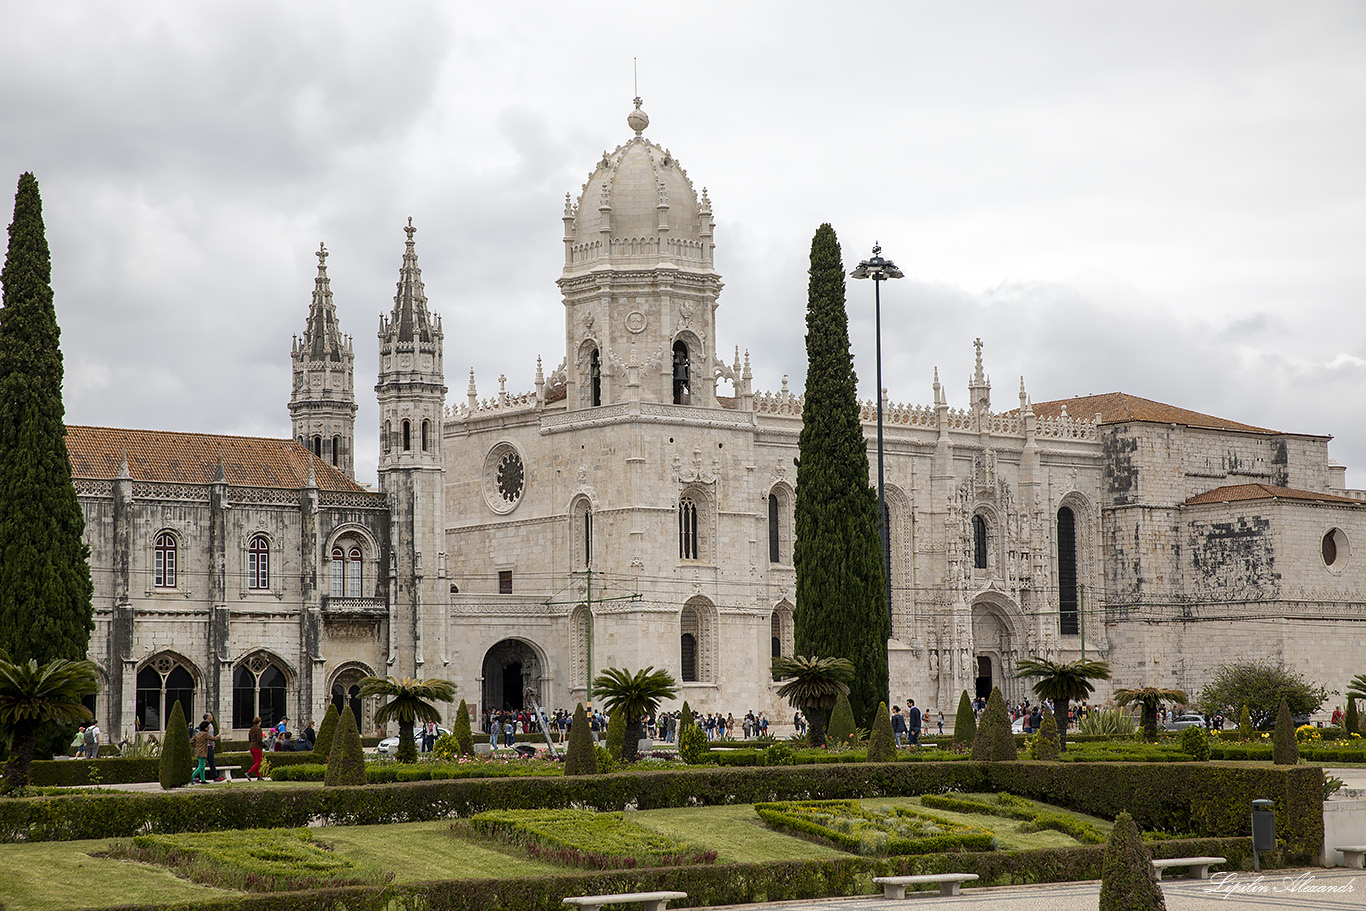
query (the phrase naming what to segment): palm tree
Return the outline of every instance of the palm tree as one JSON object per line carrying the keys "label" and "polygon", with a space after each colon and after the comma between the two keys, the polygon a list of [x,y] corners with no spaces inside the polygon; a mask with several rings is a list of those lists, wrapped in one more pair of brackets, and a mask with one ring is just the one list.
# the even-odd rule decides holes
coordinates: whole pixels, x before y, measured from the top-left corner
{"label": "palm tree", "polygon": [[606,668],[593,682],[593,692],[602,697],[610,716],[616,718],[619,712],[626,725],[626,735],[623,739],[620,758],[630,763],[637,758],[639,741],[644,735],[644,717],[655,713],[663,700],[675,698],[678,691],[676,680],[665,670],[655,670],[652,666],[632,674],[623,668]]}
{"label": "palm tree", "polygon": [[848,659],[811,656],[787,656],[773,659],[772,672],[774,678],[786,680],[777,692],[779,696],[788,700],[791,705],[803,712],[810,727],[809,738],[812,746],[825,746],[825,712],[834,706],[840,695],[848,695],[855,671]]}
{"label": "palm tree", "polygon": [[1366,701],[1366,675],[1356,675],[1349,683],[1345,694],[1348,699],[1360,699]]}
{"label": "palm tree", "polygon": [[9,757],[6,765],[3,791],[7,792],[27,786],[39,728],[46,722],[68,723],[91,719],[93,714],[81,703],[82,697],[96,693],[98,689],[97,671],[91,662],[84,660],[54,659],[41,666],[33,658],[25,663],[10,661],[7,653],[0,652],[0,730],[9,742]]}
{"label": "palm tree", "polygon": [[1188,702],[1188,697],[1184,690],[1153,687],[1118,689],[1114,691],[1114,700],[1120,707],[1138,703],[1142,708],[1142,725],[1146,740],[1156,741],[1157,709],[1161,702],[1184,704]]}
{"label": "palm tree", "polygon": [[442,679],[422,680],[389,676],[364,678],[360,683],[359,697],[388,696],[389,700],[375,712],[376,724],[384,725],[396,720],[401,728],[397,758],[401,762],[415,762],[417,757],[414,729],[415,723],[440,722],[443,718],[433,702],[452,702],[456,691],[455,683]]}
{"label": "palm tree", "polygon": [[1036,677],[1040,679],[1032,686],[1036,695],[1053,703],[1055,719],[1059,728],[1059,743],[1061,750],[1066,748],[1066,734],[1069,703],[1074,700],[1084,700],[1094,689],[1091,679],[1110,679],[1109,665],[1102,661],[1082,659],[1066,663],[1040,658],[1030,658],[1019,661],[1016,666],[1015,678]]}

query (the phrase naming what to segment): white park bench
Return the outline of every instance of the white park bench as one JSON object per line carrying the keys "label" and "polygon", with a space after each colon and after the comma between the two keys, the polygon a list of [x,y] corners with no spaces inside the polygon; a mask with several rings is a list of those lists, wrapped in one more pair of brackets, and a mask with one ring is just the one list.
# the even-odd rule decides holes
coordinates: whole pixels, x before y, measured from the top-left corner
{"label": "white park bench", "polygon": [[1157,877],[1160,882],[1165,869],[1173,867],[1189,867],[1188,877],[1192,879],[1208,879],[1210,865],[1227,863],[1224,857],[1186,857],[1184,858],[1171,858],[1152,861],[1157,873]]}
{"label": "white park bench", "polygon": [[1357,845],[1355,846],[1335,846],[1335,849],[1343,855],[1343,866],[1351,868],[1362,869],[1366,864],[1366,845]]}
{"label": "white park bench", "polygon": [[907,885],[928,884],[939,884],[941,895],[951,896],[960,894],[961,883],[977,880],[978,874],[950,873],[942,874],[932,874],[874,877],[873,882],[882,886],[884,890],[884,897],[890,899],[905,899]]}
{"label": "white park bench", "polygon": [[687,898],[687,893],[678,891],[661,891],[657,892],[627,893],[600,895],[565,897],[563,903],[580,907],[589,911],[599,911],[604,904],[639,903],[644,905],[646,911],[665,911],[667,903],[671,900]]}

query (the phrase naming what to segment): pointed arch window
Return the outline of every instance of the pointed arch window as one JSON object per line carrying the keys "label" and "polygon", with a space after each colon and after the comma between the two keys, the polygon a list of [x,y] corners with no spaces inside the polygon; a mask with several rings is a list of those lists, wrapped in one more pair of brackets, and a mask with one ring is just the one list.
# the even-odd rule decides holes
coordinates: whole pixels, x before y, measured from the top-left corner
{"label": "pointed arch window", "polygon": [[696,502],[690,497],[685,496],[680,499],[678,512],[679,526],[679,546],[681,559],[692,560],[700,559],[699,537],[698,510]]}
{"label": "pointed arch window", "polygon": [[698,682],[698,653],[699,621],[696,611],[690,607],[685,607],[680,618],[680,677],[683,682]]}
{"label": "pointed arch window", "polygon": [[1064,506],[1058,510],[1057,521],[1059,604],[1059,632],[1064,635],[1078,635],[1079,628],[1078,568],[1075,515],[1072,509]]}
{"label": "pointed arch window", "polygon": [[972,519],[973,539],[974,569],[986,569],[988,565],[988,543],[987,524],[985,518],[980,515],[974,515]]}
{"label": "pointed arch window", "polygon": [[781,563],[781,558],[779,517],[780,519],[780,506],[778,496],[774,493],[770,493],[768,497],[768,522],[769,544],[769,563]]}
{"label": "pointed arch window", "polygon": [[248,588],[254,590],[264,590],[270,588],[270,553],[269,542],[265,535],[256,535],[251,538],[248,545]]}
{"label": "pointed arch window", "polygon": [[590,353],[590,397],[591,405],[595,407],[602,405],[602,387],[601,362],[599,349],[595,348]]}
{"label": "pointed arch window", "polygon": [[250,728],[253,717],[260,715],[263,726],[278,722],[286,713],[286,677],[278,665],[260,655],[236,667],[233,676],[233,727],[239,729]]}
{"label": "pointed arch window", "polygon": [[194,708],[195,684],[193,675],[177,660],[169,656],[162,656],[143,667],[138,673],[136,679],[135,711],[144,731],[163,731],[175,702],[179,702],[187,719],[195,719]]}
{"label": "pointed arch window", "polygon": [[687,344],[680,340],[673,344],[673,404],[690,404],[691,398],[690,356]]}
{"label": "pointed arch window", "polygon": [[770,631],[771,639],[771,658],[777,659],[783,656],[782,642],[782,620],[780,614],[775,611],[771,617],[771,627]]}
{"label": "pointed arch window", "polygon": [[176,537],[168,532],[163,532],[157,535],[154,544],[154,586],[160,588],[175,588],[177,583],[177,566],[178,544]]}

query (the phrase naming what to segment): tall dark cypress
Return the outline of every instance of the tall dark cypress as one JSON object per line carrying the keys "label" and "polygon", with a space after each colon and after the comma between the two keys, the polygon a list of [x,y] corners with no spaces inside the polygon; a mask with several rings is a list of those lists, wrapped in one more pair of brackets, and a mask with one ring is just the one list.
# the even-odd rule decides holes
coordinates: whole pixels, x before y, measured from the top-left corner
{"label": "tall dark cypress", "polygon": [[82,540],[84,519],[76,497],[65,440],[62,357],[50,278],[50,262],[37,179],[29,172],[19,178],[6,258],[0,277],[4,308],[0,312],[0,646],[15,660],[35,659],[41,664],[53,658],[85,659],[90,633],[94,629],[88,550]]}
{"label": "tall dark cypress", "polygon": [[887,642],[890,632],[877,515],[876,493],[869,481],[869,465],[850,350],[841,252],[833,227],[824,223],[817,231],[811,245],[806,339],[808,360],[796,486],[794,560],[797,578],[794,620],[796,649],[799,654],[847,658],[856,668],[848,698],[860,724],[868,727],[878,704],[888,696]]}

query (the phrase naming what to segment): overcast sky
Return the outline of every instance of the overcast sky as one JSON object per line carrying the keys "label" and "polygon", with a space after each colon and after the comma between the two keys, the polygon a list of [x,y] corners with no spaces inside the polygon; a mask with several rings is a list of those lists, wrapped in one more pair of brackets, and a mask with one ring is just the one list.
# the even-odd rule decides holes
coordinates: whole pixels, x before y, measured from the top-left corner
{"label": "overcast sky", "polygon": [[[391,310],[407,216],[413,216],[428,300],[445,322],[448,402],[462,402],[471,366],[486,397],[504,372],[511,392],[531,390],[537,354],[551,370],[563,356],[561,211],[604,151],[628,140],[635,57],[651,139],[670,149],[715,205],[718,268],[726,283],[717,317],[720,350],[750,349],[757,391],[803,386],[805,277],[811,234],[823,220],[835,225],[850,269],[878,239],[908,277],[884,288],[884,381],[894,402],[928,403],[936,364],[953,407],[966,406],[974,337],[982,337],[997,411],[1016,406],[1021,374],[1034,401],[1118,390],[1277,430],[1335,435],[1329,453],[1349,468],[1349,483],[1366,484],[1366,248],[1366,4],[1351,2],[1047,2],[852,4],[817,2],[646,4],[37,2],[0,0],[0,176],[9,188],[28,169],[41,181],[65,363],[69,423],[288,437],[291,344],[304,327],[322,240],[342,329],[356,340],[358,479],[374,484],[378,431],[374,393],[378,316]],[[863,396],[874,395],[872,287],[849,282],[851,331]]]}

